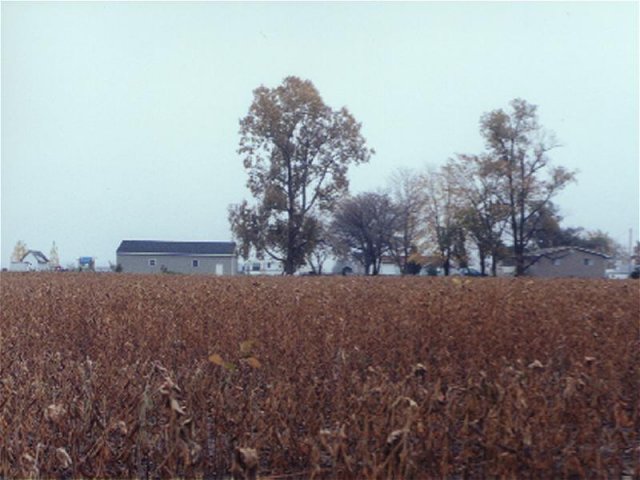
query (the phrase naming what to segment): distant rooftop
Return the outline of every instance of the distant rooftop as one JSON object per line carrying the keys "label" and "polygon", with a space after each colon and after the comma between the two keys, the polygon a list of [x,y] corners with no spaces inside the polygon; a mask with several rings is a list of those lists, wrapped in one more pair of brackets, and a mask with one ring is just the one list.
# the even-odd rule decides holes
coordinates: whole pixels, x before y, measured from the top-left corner
{"label": "distant rooftop", "polygon": [[28,250],[23,256],[20,260],[20,261],[24,261],[25,258],[30,254],[34,256],[38,263],[43,264],[45,264],[49,262],[48,258],[40,251],[36,250]]}
{"label": "distant rooftop", "polygon": [[137,240],[123,240],[117,250],[117,254],[155,253],[164,254],[191,255],[234,255],[236,247],[235,242],[185,242],[163,241]]}
{"label": "distant rooftop", "polygon": [[569,250],[574,250],[593,255],[600,256],[604,258],[610,258],[609,256],[600,252],[593,250],[575,246],[559,246],[557,247],[552,247],[534,250],[528,253],[527,252],[527,256],[536,256],[541,257],[543,256],[552,257],[558,254],[561,254]]}

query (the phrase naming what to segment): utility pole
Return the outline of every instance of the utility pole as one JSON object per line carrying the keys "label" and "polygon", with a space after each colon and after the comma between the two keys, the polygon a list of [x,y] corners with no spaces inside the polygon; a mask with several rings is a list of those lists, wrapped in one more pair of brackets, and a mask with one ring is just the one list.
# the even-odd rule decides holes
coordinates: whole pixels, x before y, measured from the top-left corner
{"label": "utility pole", "polygon": [[632,261],[633,255],[633,246],[632,239],[633,239],[632,235],[633,229],[629,227],[629,231],[628,258],[628,266],[629,272],[633,272],[633,259]]}

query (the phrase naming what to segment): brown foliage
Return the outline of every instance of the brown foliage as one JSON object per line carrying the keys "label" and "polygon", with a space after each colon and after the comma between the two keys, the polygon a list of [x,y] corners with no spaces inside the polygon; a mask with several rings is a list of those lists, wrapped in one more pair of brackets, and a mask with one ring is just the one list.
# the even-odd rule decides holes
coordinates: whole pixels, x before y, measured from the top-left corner
{"label": "brown foliage", "polygon": [[221,478],[232,473],[239,479],[299,473],[302,477],[377,478],[619,478],[633,473],[640,422],[639,395],[638,288],[629,281],[530,280],[411,278],[208,278],[93,274],[2,274],[0,301],[0,477],[194,477]]}

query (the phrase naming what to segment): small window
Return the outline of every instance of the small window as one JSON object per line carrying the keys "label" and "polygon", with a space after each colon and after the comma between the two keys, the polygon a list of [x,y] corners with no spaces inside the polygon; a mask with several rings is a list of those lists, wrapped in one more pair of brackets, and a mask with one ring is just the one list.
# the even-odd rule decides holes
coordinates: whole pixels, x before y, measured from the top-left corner
{"label": "small window", "polygon": [[149,266],[154,267],[156,266],[156,259],[149,259],[149,263],[148,261]]}
{"label": "small window", "polygon": [[192,261],[192,267],[196,268],[199,267],[199,260],[195,259],[193,260]]}
{"label": "small window", "polygon": [[252,271],[260,271],[260,263],[256,262],[252,264]]}
{"label": "small window", "polygon": [[553,261],[553,265],[555,266],[559,266],[561,264],[561,260],[559,259],[554,259]]}
{"label": "small window", "polygon": [[585,258],[583,261],[583,264],[586,266],[592,266],[593,264],[593,260],[589,258]]}

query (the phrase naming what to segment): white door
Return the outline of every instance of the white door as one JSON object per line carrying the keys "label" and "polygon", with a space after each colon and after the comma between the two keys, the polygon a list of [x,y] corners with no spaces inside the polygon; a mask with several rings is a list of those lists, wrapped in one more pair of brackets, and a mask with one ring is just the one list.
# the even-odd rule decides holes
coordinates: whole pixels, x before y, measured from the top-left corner
{"label": "white door", "polygon": [[216,264],[215,269],[215,274],[218,275],[223,275],[223,264]]}

